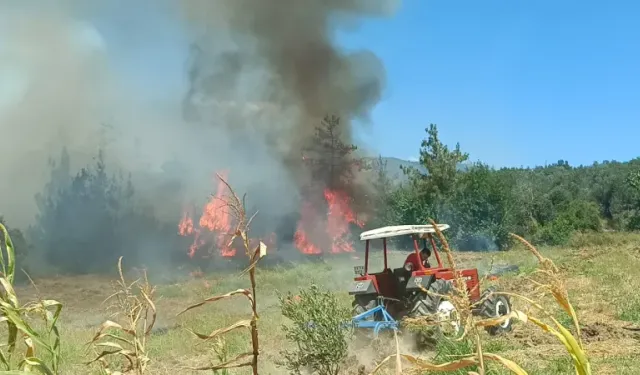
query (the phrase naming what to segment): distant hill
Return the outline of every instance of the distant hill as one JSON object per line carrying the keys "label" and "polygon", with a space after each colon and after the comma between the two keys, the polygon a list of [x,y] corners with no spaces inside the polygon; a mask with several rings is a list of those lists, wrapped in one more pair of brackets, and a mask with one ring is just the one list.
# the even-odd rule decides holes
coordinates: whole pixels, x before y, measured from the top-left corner
{"label": "distant hill", "polygon": [[417,169],[423,173],[426,173],[426,168],[418,162],[406,160],[401,159],[393,157],[383,157],[383,160],[387,162],[386,168],[390,178],[402,180],[406,180],[406,177],[400,167],[413,167]]}
{"label": "distant hill", "polygon": [[[423,165],[416,161],[405,160],[393,157],[384,157],[382,158],[386,163],[386,169],[388,174],[391,179],[399,182],[403,182],[407,180],[407,179],[400,167],[413,167],[417,169],[423,173],[428,173]],[[467,170],[470,164],[468,163],[463,163],[458,166],[458,169],[462,171]],[[368,160],[373,161],[377,160],[377,158],[367,158]]]}

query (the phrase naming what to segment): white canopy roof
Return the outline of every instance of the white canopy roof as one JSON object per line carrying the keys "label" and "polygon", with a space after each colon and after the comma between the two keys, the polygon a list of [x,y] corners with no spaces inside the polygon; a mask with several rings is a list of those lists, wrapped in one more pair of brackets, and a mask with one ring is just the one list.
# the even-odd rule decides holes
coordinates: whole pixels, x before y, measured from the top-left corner
{"label": "white canopy roof", "polygon": [[[403,225],[399,226],[389,226],[375,229],[363,232],[360,236],[361,241],[384,238],[407,235],[417,234],[422,235],[430,233],[435,233],[435,229],[433,225]],[[448,224],[437,224],[439,230],[444,231],[450,227]]]}

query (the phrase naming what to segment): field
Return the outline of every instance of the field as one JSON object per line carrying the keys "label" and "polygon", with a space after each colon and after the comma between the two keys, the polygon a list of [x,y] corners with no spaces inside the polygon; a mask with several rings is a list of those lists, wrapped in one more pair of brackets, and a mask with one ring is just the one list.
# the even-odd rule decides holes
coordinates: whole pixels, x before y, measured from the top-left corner
{"label": "field", "polygon": [[[640,235],[606,233],[598,235],[578,235],[566,248],[540,248],[543,255],[550,257],[563,271],[571,299],[583,326],[583,336],[592,364],[594,374],[640,374],[640,332],[632,329],[640,324],[640,240]],[[158,284],[157,296],[158,322],[147,346],[151,360],[149,374],[186,374],[197,373],[185,368],[208,364],[216,358],[211,347],[194,337],[185,327],[207,333],[250,315],[249,303],[242,297],[221,301],[187,313],[177,318],[176,314],[187,306],[210,296],[249,286],[247,279],[229,271],[225,274],[205,275],[173,284]],[[112,293],[111,280],[103,277],[85,276],[34,280],[38,290],[30,286],[17,286],[18,297],[25,301],[41,296],[58,300],[64,304],[60,324],[62,340],[62,374],[87,374],[90,370],[83,364],[92,358],[87,345],[99,325],[109,316],[101,302]],[[260,269],[257,274],[258,283],[257,300],[260,315],[259,330],[261,345],[260,374],[280,374],[286,371],[273,364],[286,344],[280,326],[285,323],[278,305],[277,293],[297,290],[314,282],[339,294],[341,301],[350,306],[349,296],[343,291],[353,274],[352,266],[362,264],[360,260],[340,258],[272,269]],[[529,324],[516,323],[514,331],[507,336],[496,338],[487,337],[485,350],[498,353],[521,364],[531,374],[575,374],[564,348],[557,340]],[[521,247],[509,251],[493,253],[456,252],[455,256],[462,265],[476,266],[483,272],[498,265],[515,264],[521,268],[517,274],[503,276],[497,281],[504,289],[535,297],[532,283],[526,279],[536,265],[535,258]],[[228,348],[232,354],[249,348],[248,332],[241,330],[226,336]],[[368,353],[358,353],[357,359],[371,371],[374,359],[383,355],[370,348]],[[402,351],[414,352],[410,338],[402,338]],[[390,264],[400,264],[406,253],[394,252]],[[570,325],[569,317],[557,312],[559,320]],[[543,301],[545,306],[556,307],[553,302]],[[237,373],[248,373],[248,370],[230,370]],[[424,357],[433,356],[431,352],[423,352]],[[158,279],[164,275],[149,275]],[[380,259],[373,258],[372,265]]]}

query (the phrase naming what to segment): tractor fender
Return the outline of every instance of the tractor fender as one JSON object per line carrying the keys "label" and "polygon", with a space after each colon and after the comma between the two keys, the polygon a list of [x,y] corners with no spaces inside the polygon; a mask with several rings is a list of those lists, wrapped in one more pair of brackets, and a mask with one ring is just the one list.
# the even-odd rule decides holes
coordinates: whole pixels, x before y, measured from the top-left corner
{"label": "tractor fender", "polygon": [[406,285],[406,291],[417,291],[422,289],[420,288],[428,289],[431,284],[435,279],[435,275],[414,276],[412,275],[409,279]]}
{"label": "tractor fender", "polygon": [[374,283],[370,280],[360,280],[354,281],[350,284],[348,291],[349,295],[359,295],[376,294],[377,292]]}

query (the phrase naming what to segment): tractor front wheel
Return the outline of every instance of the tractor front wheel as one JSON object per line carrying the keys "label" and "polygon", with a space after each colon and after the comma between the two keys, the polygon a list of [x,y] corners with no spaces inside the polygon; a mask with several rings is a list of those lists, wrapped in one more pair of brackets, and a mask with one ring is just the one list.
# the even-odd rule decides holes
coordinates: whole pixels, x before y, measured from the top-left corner
{"label": "tractor front wheel", "polygon": [[[481,298],[483,302],[480,308],[480,315],[486,319],[493,319],[505,316],[511,313],[511,304],[508,296],[497,294],[497,289],[494,287],[489,287],[483,294]],[[503,322],[494,326],[489,326],[484,329],[491,335],[497,335],[503,333],[510,332],[512,329],[512,319],[508,318]]]}

